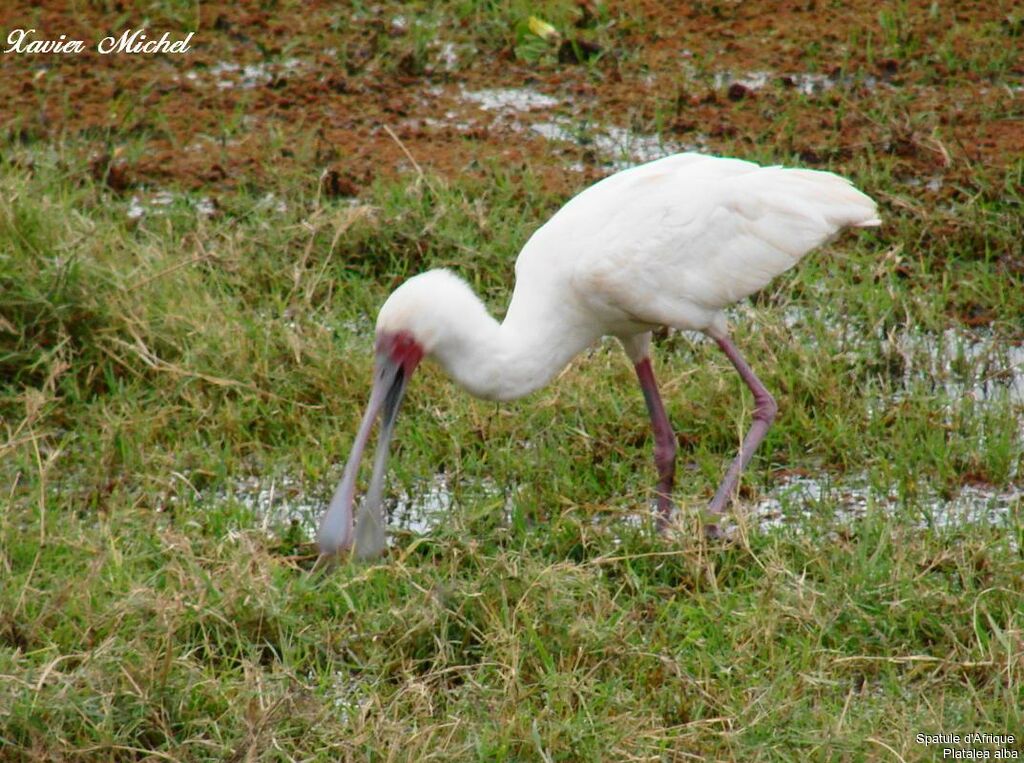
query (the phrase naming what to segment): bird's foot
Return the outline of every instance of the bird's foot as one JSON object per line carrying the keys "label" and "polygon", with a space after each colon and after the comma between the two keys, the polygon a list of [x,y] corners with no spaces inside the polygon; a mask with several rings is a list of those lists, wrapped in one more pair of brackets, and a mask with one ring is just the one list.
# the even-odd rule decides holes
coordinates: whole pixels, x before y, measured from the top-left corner
{"label": "bird's foot", "polygon": [[714,500],[711,505],[701,513],[701,523],[703,527],[704,537],[710,541],[719,541],[728,538],[736,528],[729,522],[724,521],[732,517],[727,517],[721,508],[716,508]]}
{"label": "bird's foot", "polygon": [[677,515],[676,506],[670,499],[660,494],[656,501],[652,512],[655,517],[655,525],[659,534],[663,536],[667,534],[669,530],[672,526]]}
{"label": "bird's foot", "polygon": [[[660,536],[666,538],[674,536],[676,532],[692,533],[692,527],[686,528],[681,527],[681,519],[685,516],[693,516],[688,513],[681,513],[673,502],[660,496],[651,507],[651,512],[654,516],[655,526]],[[717,541],[724,540],[732,536],[736,528],[730,517],[722,511],[709,507],[703,511],[699,513],[700,524],[705,538],[710,541]]]}
{"label": "bird's foot", "polygon": [[719,523],[703,523],[703,529],[705,538],[710,541],[717,541],[726,537],[724,532]]}
{"label": "bird's foot", "polygon": [[[701,517],[706,539],[715,541],[725,539],[730,533],[722,526],[726,508],[732,503],[732,490],[725,488],[729,480],[726,480],[716,493]],[[729,530],[736,530],[732,526]]]}

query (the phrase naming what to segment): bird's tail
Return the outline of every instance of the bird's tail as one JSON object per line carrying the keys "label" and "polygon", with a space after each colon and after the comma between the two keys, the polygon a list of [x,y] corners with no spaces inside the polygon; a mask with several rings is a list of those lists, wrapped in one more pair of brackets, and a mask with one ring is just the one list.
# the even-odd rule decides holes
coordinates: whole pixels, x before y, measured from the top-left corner
{"label": "bird's tail", "polygon": [[877,205],[875,201],[855,187],[850,180],[830,172],[798,169],[785,169],[786,173],[789,177],[812,185],[817,198],[819,210],[824,213],[829,222],[838,228],[851,227],[864,228],[881,226],[882,221],[878,214]]}
{"label": "bird's tail", "polygon": [[852,223],[852,227],[865,228],[881,226],[883,220],[876,214],[869,219],[854,223]]}

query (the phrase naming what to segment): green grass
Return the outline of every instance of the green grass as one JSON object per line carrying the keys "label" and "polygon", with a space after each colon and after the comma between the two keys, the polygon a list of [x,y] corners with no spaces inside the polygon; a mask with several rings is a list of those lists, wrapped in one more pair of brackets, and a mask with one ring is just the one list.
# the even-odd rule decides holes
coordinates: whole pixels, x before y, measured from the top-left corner
{"label": "green grass", "polygon": [[[583,354],[552,387],[501,407],[470,399],[428,363],[411,384],[394,445],[389,491],[419,496],[442,471],[454,495],[451,515],[424,536],[398,530],[392,555],[374,565],[343,564],[329,574],[310,573],[309,527],[263,515],[239,496],[238,480],[285,481],[307,502],[325,502],[346,457],[370,386],[373,315],[395,284],[426,267],[452,266],[500,313],[508,300],[516,254],[530,232],[565,201],[530,168],[493,162],[456,177],[381,177],[352,204],[322,197],[313,172],[275,175],[219,194],[213,218],[197,212],[198,191],[130,221],[128,199],[93,179],[89,135],[5,141],[0,166],[0,759],[327,760],[917,760],[941,756],[913,739],[919,733],[1016,733],[1024,729],[1024,508],[1019,498],[1001,523],[942,526],[933,516],[968,484],[1006,491],[1022,483],[1024,409],[1003,391],[1010,349],[1024,339],[1022,160],[958,162],[941,196],[906,182],[907,164],[887,146],[928,133],[937,117],[914,112],[908,95],[882,89],[869,98],[832,104],[876,124],[875,140],[834,166],[883,203],[884,228],[843,236],[733,312],[736,340],[781,405],[777,422],[744,479],[745,506],[774,489],[788,469],[841,485],[863,481],[876,491],[863,518],[843,520],[839,489],[786,508],[811,515],[767,533],[743,521],[736,541],[708,545],[695,525],[750,417],[751,401],[726,361],[711,345],[676,334],[655,340],[656,368],[681,443],[676,499],[685,512],[680,531],[667,540],[623,520],[652,499],[652,445],[643,401],[621,349],[611,341]],[[381,35],[376,68],[386,71],[406,45],[413,74],[431,62],[433,31],[458,18],[490,48],[521,45],[516,26],[531,12],[568,30],[573,4],[463,3],[424,6],[430,24],[396,40]],[[875,45],[927,68],[940,53],[954,72],[1004,73],[1005,53],[987,47],[967,62],[961,48],[928,52],[902,4],[880,19]],[[779,130],[717,142],[718,150],[767,162],[801,163]],[[776,89],[734,108],[768,110],[799,139],[797,113],[823,104]],[[613,49],[621,18],[600,16],[593,22],[600,44]],[[115,135],[126,156],[146,152],[145,135]],[[977,356],[956,348],[972,336],[989,349]],[[191,3],[167,3],[162,12],[190,16]],[[551,50],[530,65],[556,66]],[[987,378],[995,395],[974,395]]]}
{"label": "green grass", "polygon": [[[652,475],[644,407],[619,349],[610,344],[577,361],[557,385],[522,402],[501,407],[470,400],[429,366],[412,387],[399,434],[392,483],[414,491],[441,468],[458,480],[516,486],[512,523],[503,527],[497,500],[463,503],[428,537],[400,537],[394,556],[377,566],[348,565],[322,578],[297,565],[295,530],[282,526],[265,535],[251,507],[216,495],[240,475],[295,475],[321,496],[336,477],[367,392],[371,339],[366,320],[396,281],[426,266],[455,264],[498,309],[506,297],[518,242],[557,205],[525,178],[378,184],[363,208],[321,205],[299,190],[282,213],[241,195],[216,219],[203,219],[185,199],[133,227],[122,202],[82,178],[87,172],[40,158],[31,174],[7,164],[0,210],[5,491],[0,516],[0,741],[19,755],[130,756],[147,749],[175,759],[218,758],[232,751],[267,756],[578,759],[662,756],[876,758],[889,747],[923,758],[911,732],[972,728],[999,734],[1021,727],[1021,507],[1002,526],[922,531],[915,489],[956,488],[965,472],[1004,486],[1020,468],[1019,413],[1004,396],[985,404],[943,394],[921,370],[904,381],[903,359],[885,356],[884,333],[913,325],[936,331],[950,325],[945,308],[965,291],[1002,317],[992,329],[1013,333],[1021,299],[970,246],[906,255],[913,278],[880,269],[880,249],[921,239],[925,222],[893,212],[883,233],[847,237],[768,289],[738,320],[737,337],[779,397],[783,413],[747,480],[755,491],[771,486],[770,465],[866,474],[877,484],[904,486],[902,511],[874,511],[834,536],[828,506],[799,533],[748,533],[735,545],[709,547],[688,531],[668,542],[613,521],[646,502]],[[675,336],[659,343],[658,362],[671,415],[684,433],[679,501],[696,508],[706,500],[745,419],[738,382],[710,348]],[[982,210],[957,206],[950,213],[994,246],[1015,246],[1014,197],[993,195]],[[982,371],[963,359],[957,379],[969,380]],[[794,329],[782,320],[795,307],[802,311]]]}

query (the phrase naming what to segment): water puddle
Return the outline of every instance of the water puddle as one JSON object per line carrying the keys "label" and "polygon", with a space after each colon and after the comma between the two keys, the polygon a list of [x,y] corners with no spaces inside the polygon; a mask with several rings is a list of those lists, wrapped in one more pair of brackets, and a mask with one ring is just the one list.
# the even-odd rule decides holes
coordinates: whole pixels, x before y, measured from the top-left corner
{"label": "water puddle", "polygon": [[[515,491],[505,491],[490,479],[463,479],[455,486],[446,474],[440,473],[430,479],[418,482],[385,498],[384,504],[389,526],[393,530],[402,530],[419,535],[429,533],[449,520],[453,512],[462,500],[478,503],[497,504],[496,511],[502,511],[504,521],[510,521]],[[232,502],[242,506],[258,517],[260,529],[268,533],[284,527],[297,529],[305,541],[312,542],[321,516],[327,505],[333,483],[318,484],[315,490],[306,490],[298,479],[288,476],[265,478],[251,476],[235,481],[229,489],[217,491],[209,501],[215,504]]]}
{"label": "water puddle", "polygon": [[941,191],[945,183],[944,179],[940,176],[923,177],[913,176],[908,176],[904,177],[898,177],[897,181],[901,184],[909,188],[920,189],[924,189],[934,193]]}
{"label": "water puddle", "polygon": [[[848,525],[866,514],[869,504],[873,502],[873,494],[870,486],[864,478],[850,480],[841,485],[832,484],[827,478],[793,477],[784,480],[773,488],[765,497],[746,509],[752,522],[763,532],[790,526],[799,526],[819,515],[821,503],[828,502],[839,525]],[[894,497],[887,494],[885,498]]]}
{"label": "water puddle", "polygon": [[449,520],[454,509],[462,502],[490,505],[493,511],[501,511],[503,522],[510,523],[516,490],[503,489],[490,478],[474,479],[462,479],[455,485],[447,474],[439,473],[430,480],[422,482],[402,491],[392,499],[384,501],[391,526],[417,534],[426,534]]}
{"label": "water puddle", "polygon": [[[593,153],[593,159],[608,169],[617,170],[656,159],[685,150],[700,150],[708,148],[703,137],[690,144],[671,142],[655,134],[644,134],[611,125],[590,123],[559,115],[551,115],[542,121],[525,121],[521,116],[549,110],[564,104],[560,100],[528,88],[515,89],[494,89],[475,91],[461,90],[462,99],[474,103],[484,110],[497,114],[497,123],[517,132],[532,132],[552,142],[570,143]],[[584,167],[578,164],[569,168],[579,171]],[[459,123],[455,127],[464,128],[466,123]]]}
{"label": "water puddle", "polygon": [[476,125],[470,121],[459,119],[458,115],[453,111],[449,111],[444,114],[444,119],[438,119],[430,117],[423,118],[418,122],[425,126],[437,130],[453,129],[458,132],[463,133],[468,133],[475,129]]}
{"label": "water puddle", "polygon": [[[1014,513],[1024,507],[1024,487],[1013,485],[1004,487],[965,485],[952,497],[943,497],[935,493],[908,500],[901,499],[894,488],[883,489],[872,485],[866,475],[834,479],[828,476],[795,476],[783,478],[762,498],[743,507],[748,525],[762,533],[784,530],[800,533],[826,516],[835,531],[853,527],[871,511],[910,517],[920,529],[940,530],[978,525],[1009,527]],[[472,506],[486,505],[488,511],[501,511],[503,524],[510,524],[518,489],[504,489],[490,479],[463,479],[455,486],[447,475],[442,474],[400,490],[384,501],[390,528],[418,535],[426,535],[449,522],[463,501]],[[231,501],[249,509],[259,520],[259,528],[270,536],[288,528],[310,543],[329,495],[305,490],[299,481],[289,476],[265,480],[254,476],[238,480],[230,489],[218,491],[209,501],[215,504]],[[646,524],[648,515],[630,511],[606,523],[614,534],[616,525],[633,528]],[[737,533],[736,524],[726,524],[726,533]],[[389,544],[395,544],[395,534],[390,535]],[[329,486],[317,485],[317,491]]]}
{"label": "water puddle", "polygon": [[385,506],[391,526],[407,530],[418,534],[426,533],[441,525],[454,505],[454,495],[445,475],[439,474],[427,483],[419,485],[417,490],[404,490],[397,496],[385,501]]}
{"label": "water puddle", "polygon": [[597,160],[604,166],[613,170],[619,170],[658,159],[681,151],[694,150],[706,150],[707,146],[702,137],[689,144],[668,141],[656,134],[643,134],[613,126],[601,125],[577,126],[571,119],[557,118],[550,121],[528,124],[528,129],[551,141],[571,143],[593,152]]}
{"label": "water puddle", "polygon": [[[276,78],[299,71],[305,64],[295,57],[281,61],[250,64],[240,64],[222,60],[207,68],[197,68],[189,70],[184,76],[188,81],[200,86],[212,86],[220,90],[235,89],[250,89],[270,85]],[[179,78],[176,73],[173,77],[177,82]]]}
{"label": "water puddle", "polygon": [[919,528],[945,529],[976,525],[1009,526],[1012,511],[1024,505],[1024,488],[1013,485],[1003,488],[975,485],[965,485],[952,497],[944,498],[935,493],[906,502],[902,501],[893,489],[883,490],[871,486],[865,475],[832,480],[827,476],[822,478],[801,476],[787,478],[778,483],[766,496],[748,508],[751,521],[762,533],[788,527],[799,533],[805,524],[822,515],[823,511],[831,511],[835,529],[850,527],[872,509],[892,516],[902,512],[918,519]]}
{"label": "water puddle", "polygon": [[713,74],[712,79],[713,86],[717,89],[726,89],[732,86],[737,85],[750,90],[758,90],[763,88],[779,77],[768,71],[755,71],[739,74],[727,71],[721,71]]}
{"label": "water puddle", "polygon": [[269,534],[275,527],[294,526],[302,530],[307,540],[311,540],[315,528],[326,505],[327,498],[307,492],[299,479],[286,475],[274,478],[261,478],[254,475],[237,480],[227,489],[219,491],[211,498],[213,503],[233,502],[242,506],[260,519],[260,528]]}
{"label": "water puddle", "polygon": [[873,76],[856,77],[839,73],[824,74],[811,72],[783,73],[764,71],[753,71],[742,73],[737,73],[730,71],[718,71],[711,76],[711,82],[715,89],[727,89],[736,87],[751,91],[757,91],[773,85],[794,90],[806,96],[820,95],[837,87],[848,88],[861,84],[870,89],[877,87],[878,83],[877,78]]}
{"label": "water puddle", "polygon": [[922,332],[899,332],[886,337],[881,344],[882,357],[887,357],[902,365],[903,388],[911,388],[915,383],[925,383],[952,400],[967,397],[984,403],[1006,396],[1013,405],[1024,405],[1024,345],[1015,345],[997,338],[986,332],[968,334],[951,328],[938,335]]}
{"label": "water puddle", "polygon": [[[571,98],[558,98],[529,87],[470,90],[460,87],[455,97],[491,114],[492,126],[536,134],[552,142],[569,143],[593,152],[589,160],[614,171],[683,151],[709,151],[708,137],[699,134],[685,143],[612,125],[589,122]],[[877,84],[871,76],[853,76],[836,72],[828,74],[809,72],[781,73],[762,71],[739,73],[721,71],[710,75],[710,82],[716,89],[736,87],[751,91],[773,86],[791,89],[810,97],[838,87],[866,86],[873,87]],[[476,125],[476,118],[450,110],[442,118],[423,118],[422,124],[437,129],[451,128],[461,131],[473,130]],[[456,56],[454,48],[447,47],[441,56],[446,62]],[[709,81],[690,66],[687,75],[696,80]],[[445,95],[445,88],[433,87],[429,94],[438,97]],[[585,168],[578,163],[568,168],[579,171]],[[574,116],[566,116],[564,112],[572,112]],[[929,190],[934,185],[928,180]],[[564,113],[552,113],[557,109]]]}
{"label": "water puddle", "polygon": [[[952,401],[967,397],[980,402],[992,402],[1004,397],[1015,406],[1024,405],[1024,343],[1016,343],[997,336],[987,329],[948,328],[940,333],[911,329],[873,330],[839,318],[834,312],[791,305],[782,312],[782,320],[786,327],[800,334],[800,342],[817,345],[826,352],[855,352],[866,358],[878,359],[898,376],[900,389],[894,397],[880,402],[885,404],[897,401],[905,392],[923,384]],[[741,321],[758,320],[756,310],[747,302],[728,310],[729,318]],[[819,344],[814,335],[814,327],[823,328],[828,338]]]}
{"label": "water puddle", "polygon": [[193,208],[200,217],[212,217],[217,213],[216,203],[209,197],[201,197],[194,199],[184,194],[179,194],[166,191],[159,191],[151,194],[133,194],[130,199],[126,211],[126,215],[130,221],[138,221],[147,216],[156,217],[165,216],[172,206],[180,204]]}
{"label": "water puddle", "polygon": [[[165,216],[175,209],[190,208],[200,217],[209,218],[216,216],[218,212],[217,201],[209,196],[195,197],[188,194],[165,191],[159,191],[151,193],[143,192],[131,195],[125,213],[128,219],[136,222],[146,217],[158,217]],[[255,203],[257,209],[270,210],[278,214],[286,214],[289,209],[287,202],[269,191]]]}
{"label": "water puddle", "polygon": [[[709,147],[708,137],[699,133],[686,143],[666,139],[658,134],[647,134],[611,125],[590,122],[582,118],[571,100],[563,100],[529,88],[508,88],[471,91],[460,88],[459,98],[495,115],[495,125],[503,126],[518,132],[532,132],[552,142],[570,143],[592,152],[590,160],[610,170],[615,171],[683,151],[708,151]],[[736,87],[746,91],[756,91],[771,86],[790,89],[809,96],[820,94],[837,87],[851,87],[857,85],[873,87],[877,84],[872,76],[856,77],[839,73],[826,74],[807,72],[781,74],[765,71],[738,72],[722,71],[710,75],[711,84],[718,89]],[[469,124],[450,111],[443,120],[423,121],[430,126],[451,126],[461,130],[469,129]],[[550,112],[560,107],[577,115],[570,117]],[[690,66],[688,76],[699,81],[702,77]],[[568,167],[579,172],[585,168],[581,163]],[[536,121],[526,119],[526,115],[546,117]]]}
{"label": "water puddle", "polygon": [[560,100],[529,88],[496,88],[475,91],[461,90],[462,98],[477,104],[483,109],[489,111],[516,113],[556,107],[560,104]]}

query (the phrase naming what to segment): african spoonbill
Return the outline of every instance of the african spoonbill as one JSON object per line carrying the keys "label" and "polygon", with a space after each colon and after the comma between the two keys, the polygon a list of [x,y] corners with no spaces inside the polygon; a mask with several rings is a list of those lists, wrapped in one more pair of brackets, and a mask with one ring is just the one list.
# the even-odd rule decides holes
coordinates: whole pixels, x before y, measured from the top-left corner
{"label": "african spoonbill", "polygon": [[[729,504],[739,478],[776,416],[776,403],[729,338],[723,309],[758,290],[845,228],[879,226],[875,202],[843,178],[829,172],[761,166],[745,161],[684,152],[613,174],[576,195],[530,237],[515,262],[515,288],[503,323],[497,322],[465,282],[447,270],[431,270],[408,279],[389,296],[377,316],[373,388],[344,472],[319,527],[320,554],[327,557],[353,549],[358,559],[378,556],[387,546],[382,496],[389,442],[407,383],[422,358],[433,358],[463,389],[480,398],[503,401],[519,398],[547,384],[572,358],[604,335],[618,337],[633,363],[653,426],[659,527],[670,520],[676,441],[654,379],[649,350],[652,329],[660,325],[703,332],[718,344],[754,396],[753,422],[707,510],[714,517]],[[380,417],[380,431],[368,492],[353,522],[357,471],[374,422]]]}

